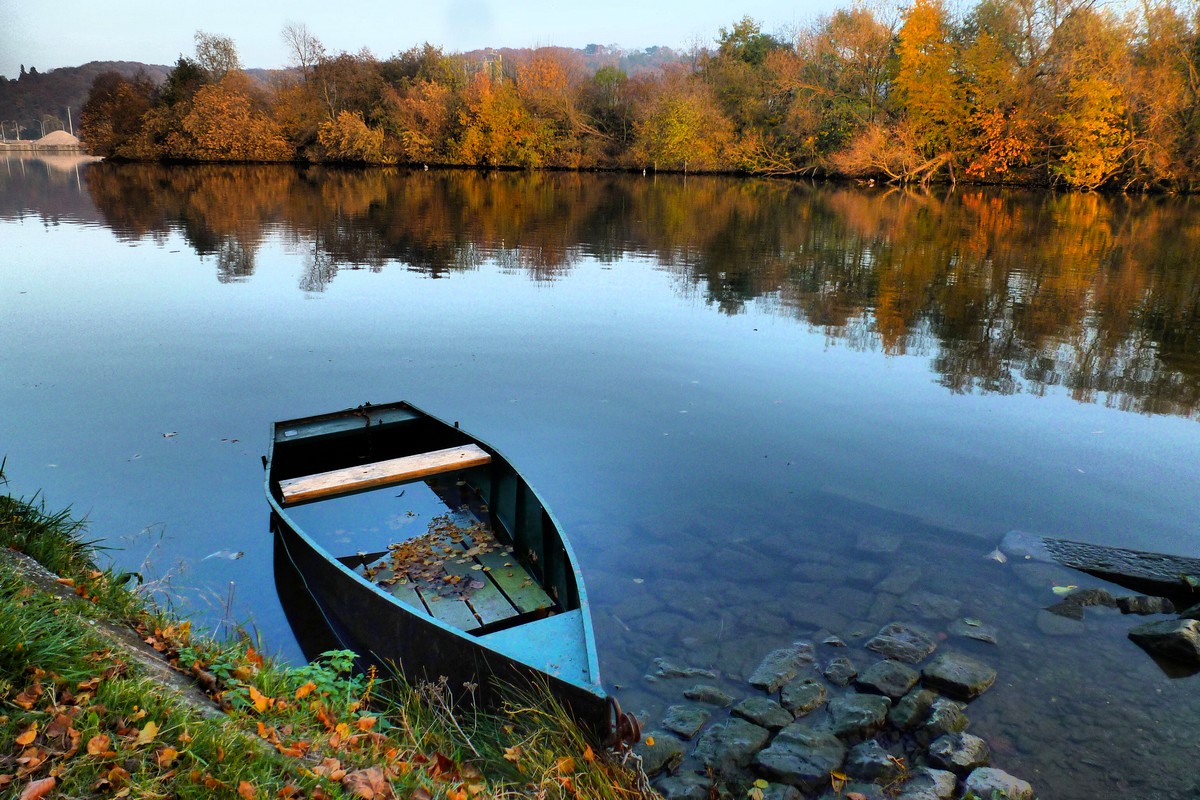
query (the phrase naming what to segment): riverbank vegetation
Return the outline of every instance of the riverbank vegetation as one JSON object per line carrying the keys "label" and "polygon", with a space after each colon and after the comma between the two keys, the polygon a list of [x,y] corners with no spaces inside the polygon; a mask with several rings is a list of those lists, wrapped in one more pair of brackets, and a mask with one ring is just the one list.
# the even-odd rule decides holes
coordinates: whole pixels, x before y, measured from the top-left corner
{"label": "riverbank vegetation", "polygon": [[586,70],[578,52],[556,47],[464,57],[427,44],[381,59],[369,53],[330,53],[304,25],[290,25],[283,33],[293,64],[264,83],[242,72],[232,40],[198,32],[195,56],[181,57],[163,83],[110,73],[97,77],[83,112],[83,138],[96,154],[133,159],[349,162],[578,169],[611,168],[689,171],[732,171],[766,175],[836,175],[896,182],[957,181],[1062,185],[1084,189],[1197,190],[1200,180],[1200,15],[1180,0],[1147,0],[1125,11],[1084,0],[982,0],[957,12],[941,0],[916,0],[897,15],[861,4],[842,9],[786,36],[767,34],[749,17],[720,30],[712,47],[696,48],[681,62],[630,76],[614,66]]}
{"label": "riverbank vegetation", "polygon": [[[48,795],[103,797],[375,798],[474,800],[516,794],[552,798],[640,797],[634,774],[586,739],[551,699],[513,694],[503,710],[492,715],[449,706],[446,686],[411,687],[378,674],[352,672],[352,654],[337,650],[308,665],[294,668],[263,657],[258,644],[243,634],[221,642],[194,633],[188,624],[149,607],[134,587],[136,576],[96,567],[93,547],[79,537],[84,527],[65,513],[48,513],[43,505],[0,494],[0,610],[6,623],[0,627],[0,793],[28,800]],[[139,647],[207,691],[198,701],[148,671]],[[45,575],[15,552],[30,555],[58,575]]]}

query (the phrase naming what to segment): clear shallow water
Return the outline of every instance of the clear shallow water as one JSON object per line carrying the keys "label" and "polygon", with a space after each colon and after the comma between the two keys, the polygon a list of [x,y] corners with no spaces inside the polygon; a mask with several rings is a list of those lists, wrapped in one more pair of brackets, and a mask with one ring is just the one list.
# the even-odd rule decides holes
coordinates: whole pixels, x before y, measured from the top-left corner
{"label": "clear shallow water", "polygon": [[[201,622],[249,621],[287,657],[299,657],[274,591],[261,466],[269,421],[375,401],[405,398],[486,438],[519,465],[568,529],[589,586],[605,678],[628,705],[657,717],[685,686],[642,678],[655,656],[715,669],[733,689],[770,649],[798,638],[837,633],[864,667],[863,635],[896,618],[945,632],[952,620],[931,615],[928,593],[958,602],[954,617],[974,616],[999,629],[998,647],[951,638],[942,646],[974,653],[1000,669],[999,685],[971,706],[972,729],[994,742],[996,764],[1033,781],[1045,797],[1184,796],[1193,784],[1200,714],[1196,677],[1170,679],[1124,637],[1133,620],[1091,608],[1081,630],[1050,636],[1035,623],[1054,583],[1099,584],[1084,576],[993,563],[982,558],[1009,529],[1194,556],[1199,552],[1200,406],[1200,214],[1192,201],[969,191],[937,196],[739,180],[622,176],[296,171],[289,168],[56,167],[12,160],[0,172],[0,448],[15,492],[44,491],[52,507],[71,502],[124,566],[151,564]],[[204,557],[224,549],[246,553],[238,560]],[[886,582],[901,567],[913,582]]]}

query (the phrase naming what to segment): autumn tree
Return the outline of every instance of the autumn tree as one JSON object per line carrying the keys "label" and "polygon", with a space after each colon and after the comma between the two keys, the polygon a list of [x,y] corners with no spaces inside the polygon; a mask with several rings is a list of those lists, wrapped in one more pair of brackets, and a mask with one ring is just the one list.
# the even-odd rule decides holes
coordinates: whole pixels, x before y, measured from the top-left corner
{"label": "autumn tree", "polygon": [[958,78],[956,67],[956,49],[952,40],[948,15],[940,0],[916,0],[905,15],[896,47],[897,61],[895,87],[904,116],[910,128],[914,143],[927,160],[912,176],[927,179],[945,166],[952,168],[963,133],[966,99]]}
{"label": "autumn tree", "polygon": [[369,127],[360,114],[342,110],[335,119],[324,122],[319,128],[318,139],[326,160],[346,162],[373,163],[386,163],[392,160],[385,156],[383,148],[384,138],[382,130]]}
{"label": "autumn tree", "polygon": [[81,111],[80,128],[81,139],[92,154],[107,157],[130,157],[134,155],[129,146],[141,131],[144,116],[151,108],[154,88],[151,82],[142,75],[130,80],[114,71],[100,73],[94,80],[87,99]]}
{"label": "autumn tree", "polygon": [[1059,104],[1053,118],[1052,144],[1058,157],[1051,170],[1073,187],[1090,189],[1099,188],[1123,169],[1131,135],[1127,121],[1128,99],[1122,88],[1122,75],[1128,71],[1128,32],[1112,15],[1081,7],[1068,15],[1054,33],[1051,49],[1052,84]]}
{"label": "autumn tree", "polygon": [[850,9],[840,10],[798,33],[792,53],[772,52],[767,64],[776,85],[793,99],[788,110],[788,127],[795,133],[794,148],[801,159],[814,165],[844,147],[868,126],[884,120],[891,79],[892,46],[895,35],[894,25],[866,7],[857,5]]}
{"label": "autumn tree", "polygon": [[481,70],[476,74],[467,88],[460,113],[461,134],[456,148],[457,158],[463,163],[491,166],[518,166],[532,168],[544,166],[553,154],[555,145],[553,128],[545,121],[537,119],[528,110],[513,83],[501,77],[494,77],[489,71]]}
{"label": "autumn tree", "polygon": [[194,35],[196,62],[207,74],[210,81],[214,83],[221,81],[227,74],[240,71],[241,67],[235,44],[231,38],[201,31],[197,31]]}
{"label": "autumn tree", "polygon": [[181,130],[171,134],[168,145],[172,155],[203,161],[277,161],[290,159],[292,153],[277,124],[265,114],[261,105],[252,95],[248,80],[241,73],[230,73],[220,82],[203,87],[195,94],[189,111],[181,121]]}
{"label": "autumn tree", "polygon": [[650,99],[643,118],[635,124],[634,156],[655,169],[683,170],[710,170],[724,168],[726,152],[733,139],[732,124],[724,115],[711,88],[705,83],[676,70],[664,77],[657,94]]}
{"label": "autumn tree", "polygon": [[281,37],[287,50],[289,59],[289,65],[298,70],[304,83],[308,84],[313,77],[316,67],[325,57],[325,48],[319,39],[311,33],[304,23],[288,22],[281,32]]}
{"label": "autumn tree", "polygon": [[1038,79],[1021,54],[1028,49],[1022,35],[1017,6],[1010,0],[982,0],[968,16],[962,31],[962,71],[967,115],[964,147],[967,160],[966,175],[983,180],[1002,180],[1010,170],[1028,165],[1039,135],[1037,114],[1033,101],[1031,84]]}

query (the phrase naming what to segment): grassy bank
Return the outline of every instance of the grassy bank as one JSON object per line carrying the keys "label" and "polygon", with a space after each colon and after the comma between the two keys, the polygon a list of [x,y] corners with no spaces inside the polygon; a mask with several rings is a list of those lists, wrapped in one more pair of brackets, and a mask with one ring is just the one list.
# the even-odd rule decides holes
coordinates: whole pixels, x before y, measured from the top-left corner
{"label": "grassy bank", "polygon": [[[588,739],[548,697],[512,694],[504,708],[492,713],[450,708],[446,686],[412,687],[388,675],[352,673],[352,653],[335,651],[308,665],[294,668],[263,657],[248,636],[213,641],[147,603],[127,576],[99,566],[83,525],[65,512],[49,512],[41,502],[0,496],[0,685],[0,795],[30,799],[45,796],[162,798],[331,798],[344,797],[466,800],[521,795],[542,798],[618,798],[640,796],[636,774]],[[166,678],[154,671],[159,660],[171,666]],[[54,574],[45,576],[20,553],[27,555]]]}

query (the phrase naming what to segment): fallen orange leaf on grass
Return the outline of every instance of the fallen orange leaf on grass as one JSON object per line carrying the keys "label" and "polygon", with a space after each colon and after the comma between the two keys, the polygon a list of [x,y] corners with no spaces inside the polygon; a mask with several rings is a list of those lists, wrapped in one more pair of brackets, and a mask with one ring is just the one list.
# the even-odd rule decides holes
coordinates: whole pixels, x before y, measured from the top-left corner
{"label": "fallen orange leaf on grass", "polygon": [[17,737],[15,741],[17,745],[24,746],[31,744],[35,740],[37,733],[38,725],[35,721],[32,725]]}
{"label": "fallen orange leaf on grass", "polygon": [[158,733],[159,728],[155,722],[150,721],[139,731],[134,744],[138,747],[148,744],[154,740]]}
{"label": "fallen orange leaf on grass", "polygon": [[305,697],[316,689],[316,684],[310,680],[298,688],[295,693],[295,699],[299,700]]}
{"label": "fallen orange leaf on grass", "polygon": [[51,791],[56,786],[56,779],[53,777],[48,777],[39,780],[33,781],[25,787],[18,800],[37,800],[43,797]]}
{"label": "fallen orange leaf on grass", "polygon": [[89,755],[98,756],[107,755],[110,742],[109,736],[102,734],[97,734],[89,739],[86,746],[86,750]]}
{"label": "fallen orange leaf on grass", "polygon": [[257,796],[257,791],[253,785],[247,781],[241,780],[237,788],[238,795],[246,800],[254,800]]}
{"label": "fallen orange leaf on grass", "polygon": [[259,713],[264,712],[271,703],[271,700],[260,692],[253,686],[248,686],[249,694],[254,707]]}
{"label": "fallen orange leaf on grass", "polygon": [[178,755],[178,751],[174,748],[168,746],[158,751],[156,755],[157,764],[161,768],[165,768],[171,765]]}

